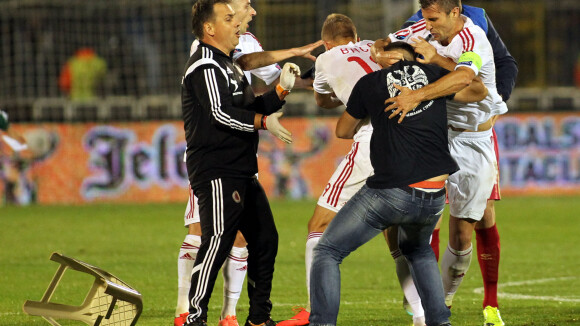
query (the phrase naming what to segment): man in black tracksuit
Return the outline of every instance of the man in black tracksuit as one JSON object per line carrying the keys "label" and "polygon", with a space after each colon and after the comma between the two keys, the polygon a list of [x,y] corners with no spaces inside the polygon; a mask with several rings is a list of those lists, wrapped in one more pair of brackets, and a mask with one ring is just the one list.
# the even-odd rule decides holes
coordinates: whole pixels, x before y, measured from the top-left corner
{"label": "man in black tracksuit", "polygon": [[236,18],[227,0],[198,0],[192,9],[193,32],[200,41],[199,49],[188,59],[182,81],[182,107],[187,146],[187,166],[190,183],[199,201],[202,242],[195,261],[191,279],[189,315],[185,326],[206,325],[208,304],[217,275],[231,248],[238,230],[242,232],[248,243],[248,294],[250,298],[250,311],[246,325],[276,325],[269,317],[272,305],[269,301],[278,243],[278,235],[267,197],[256,177],[257,168],[258,129],[267,129],[285,142],[291,142],[290,135],[278,122],[279,113],[273,113],[280,109],[284,103],[283,99],[293,84],[295,76],[291,76],[292,85],[286,84],[288,73],[283,70],[280,83],[276,89],[256,98],[239,65],[233,62],[231,54],[238,42],[240,22]]}

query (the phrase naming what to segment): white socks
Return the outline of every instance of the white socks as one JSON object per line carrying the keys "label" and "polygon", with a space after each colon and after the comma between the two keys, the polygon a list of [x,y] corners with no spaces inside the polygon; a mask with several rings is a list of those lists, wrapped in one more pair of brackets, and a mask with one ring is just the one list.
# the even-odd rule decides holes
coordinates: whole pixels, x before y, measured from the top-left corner
{"label": "white socks", "polygon": [[308,298],[307,306],[305,307],[307,311],[310,311],[310,271],[313,259],[313,251],[315,247],[319,241],[321,237],[323,232],[310,232],[307,239],[305,253],[305,257],[306,279],[306,286],[307,290]]}
{"label": "white socks", "polygon": [[224,280],[224,292],[223,305],[220,319],[224,319],[227,315],[236,316],[236,306],[241,294],[247,270],[247,265],[248,251],[246,247],[241,248],[237,247],[232,247],[232,249],[222,268],[222,272]]}
{"label": "white socks", "polygon": [[177,317],[181,314],[189,311],[189,301],[188,297],[191,284],[191,276],[194,263],[201,242],[201,238],[202,237],[188,234],[183,242],[179,252],[178,261],[178,297],[175,315]]}
{"label": "white socks", "polygon": [[395,262],[396,268],[396,273],[402,290],[411,308],[413,315],[413,319],[424,320],[424,311],[421,302],[421,300],[414,283],[412,277],[408,264],[405,258],[401,253],[399,249],[390,252]]}
{"label": "white socks", "polygon": [[441,260],[441,268],[442,278],[445,295],[445,302],[447,306],[451,306],[453,297],[457,291],[470,265],[472,254],[472,246],[465,250],[461,251],[455,250],[448,246],[446,251],[445,251]]}

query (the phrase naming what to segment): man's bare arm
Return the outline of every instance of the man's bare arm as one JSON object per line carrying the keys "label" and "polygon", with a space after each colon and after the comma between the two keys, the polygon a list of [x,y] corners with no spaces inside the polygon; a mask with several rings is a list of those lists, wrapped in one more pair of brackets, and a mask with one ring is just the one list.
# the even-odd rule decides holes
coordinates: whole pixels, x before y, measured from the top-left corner
{"label": "man's bare arm", "polygon": [[412,91],[405,88],[396,87],[404,90],[398,96],[388,99],[385,104],[392,103],[385,108],[385,112],[396,109],[388,118],[392,118],[401,113],[398,123],[402,122],[407,113],[417,107],[421,102],[457,93],[470,85],[475,77],[475,73],[472,69],[465,67],[460,67],[436,81],[417,90]]}
{"label": "man's bare arm", "polygon": [[357,119],[352,116],[346,111],[344,111],[337,124],[335,133],[338,138],[348,139],[352,139],[356,133],[356,132],[361,121],[360,119]]}
{"label": "man's bare arm", "polygon": [[301,56],[315,61],[317,59],[310,53],[323,44],[322,40],[300,47],[280,50],[255,52],[242,55],[235,61],[240,65],[243,70],[247,71],[267,66],[292,57]]}
{"label": "man's bare arm", "polygon": [[469,86],[460,91],[456,93],[453,99],[456,101],[468,103],[473,102],[477,102],[483,100],[488,94],[488,89],[483,83],[480,77],[476,77]]}
{"label": "man's bare arm", "polygon": [[343,104],[334,94],[335,93],[323,94],[319,93],[315,91],[314,90],[315,99],[318,106],[327,109],[332,109],[337,107]]}

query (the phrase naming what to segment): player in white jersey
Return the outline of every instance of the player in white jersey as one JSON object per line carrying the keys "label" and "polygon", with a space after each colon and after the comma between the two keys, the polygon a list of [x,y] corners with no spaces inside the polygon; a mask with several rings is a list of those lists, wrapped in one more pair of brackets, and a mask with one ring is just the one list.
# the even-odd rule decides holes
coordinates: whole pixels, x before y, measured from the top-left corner
{"label": "player in white jersey", "polygon": [[[231,5],[241,22],[239,43],[234,50],[233,58],[242,68],[248,81],[251,82],[251,75],[255,75],[269,85],[278,80],[281,70],[276,62],[296,56],[301,56],[315,60],[310,52],[322,44],[320,41],[296,48],[272,51],[264,51],[256,37],[247,31],[248,24],[256,14],[250,0],[232,0]],[[198,250],[201,243],[201,231],[197,199],[189,186],[189,197],[184,216],[184,224],[189,230],[180,248],[178,259],[178,298],[174,321],[174,326],[182,326],[188,313],[189,301],[188,297],[191,281],[191,273]],[[247,269],[247,261],[248,253],[245,240],[239,231],[234,245],[225,263],[222,271],[224,279],[224,294],[222,310],[220,320],[220,326],[237,326],[236,309],[237,302],[240,296]],[[294,87],[303,87],[310,86],[311,82],[297,78]],[[200,41],[196,40],[191,44],[190,55],[196,51]]]}
{"label": "player in white jersey", "polygon": [[[454,71],[439,81],[417,91],[412,91],[393,99],[394,103],[388,106],[386,110],[398,108],[391,116],[400,115],[399,121],[421,101],[425,99],[453,93],[467,85],[474,77],[479,76],[488,89],[489,94],[483,101],[466,105],[448,100],[448,117],[450,150],[460,167],[460,171],[448,179],[447,188],[450,206],[449,237],[449,245],[441,260],[441,266],[447,305],[451,306],[453,297],[470,265],[472,253],[471,239],[476,223],[482,219],[487,201],[492,191],[497,175],[497,160],[491,139],[493,122],[496,116],[507,112],[507,107],[497,92],[495,81],[495,65],[493,59],[493,51],[484,31],[465,16],[461,15],[459,0],[420,0],[424,19],[407,28],[389,35],[389,41],[403,41],[413,44],[417,52],[423,55],[421,62],[433,63]],[[504,325],[501,320],[495,325]]]}
{"label": "player in white jersey", "polygon": [[[315,98],[319,106],[330,109],[347,102],[354,86],[360,78],[367,74],[382,69],[371,57],[371,48],[374,41],[358,41],[355,27],[351,19],[344,15],[338,14],[332,14],[327,17],[322,29],[322,37],[327,51],[317,57],[316,63],[314,84]],[[328,225],[346,203],[365,183],[368,177],[374,174],[370,159],[370,141],[372,133],[372,127],[369,121],[365,121],[359,128],[354,136],[351,150],[340,163],[328,183],[318,201],[312,217],[308,224],[308,233],[305,256],[307,293],[310,299],[310,269],[313,258],[313,250]],[[405,284],[401,283],[404,292],[417,300],[412,300],[416,310],[414,317],[414,324],[424,326],[424,313],[406,261],[398,249],[394,249],[391,253],[397,265],[397,274],[404,275]],[[280,322],[279,326],[294,326],[305,325],[309,323],[310,308],[309,301],[306,308],[300,308],[295,316],[288,320]],[[398,248],[395,241],[393,248]],[[390,248],[393,243],[389,242]]]}

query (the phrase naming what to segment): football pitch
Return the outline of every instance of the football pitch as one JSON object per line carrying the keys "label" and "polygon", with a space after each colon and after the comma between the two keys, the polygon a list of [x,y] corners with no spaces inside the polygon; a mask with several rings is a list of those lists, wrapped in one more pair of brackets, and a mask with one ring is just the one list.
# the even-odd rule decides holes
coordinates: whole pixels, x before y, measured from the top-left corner
{"label": "football pitch", "polygon": [[[21,311],[25,300],[40,300],[58,266],[47,258],[55,251],[92,264],[110,272],[140,291],[143,297],[144,310],[137,325],[173,325],[177,280],[177,254],[187,229],[182,227],[185,199],[183,203],[167,204],[5,207],[0,208],[0,267],[0,325],[49,325],[41,317],[29,316]],[[501,238],[501,251],[499,298],[501,314],[507,326],[526,325],[549,326],[580,325],[580,222],[580,200],[576,197],[507,197],[496,204],[498,227]],[[396,278],[393,261],[382,237],[377,237],[347,258],[342,265],[342,292],[338,325],[411,325],[411,319],[402,308],[402,294]],[[280,236],[272,296],[274,321],[293,316],[292,306],[305,304],[304,250],[307,232],[306,224],[314,208],[315,201],[290,201],[272,200],[272,206]],[[482,325],[482,282],[476,255],[453,303],[451,322],[458,326]],[[74,275],[80,273],[68,272],[61,284],[64,290],[55,294],[52,301],[69,304],[81,304],[93,278]],[[222,282],[220,276],[211,300],[208,325],[217,325],[222,299]],[[238,318],[243,323],[248,312],[247,296],[244,289],[238,308]],[[441,232],[441,253],[447,245],[446,219]],[[78,322],[61,320],[61,325],[83,325]]]}

